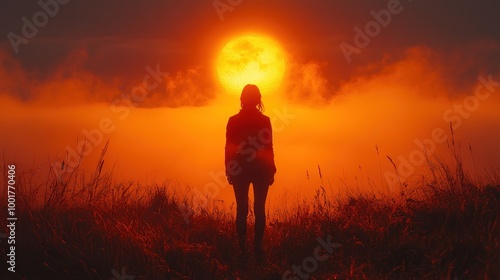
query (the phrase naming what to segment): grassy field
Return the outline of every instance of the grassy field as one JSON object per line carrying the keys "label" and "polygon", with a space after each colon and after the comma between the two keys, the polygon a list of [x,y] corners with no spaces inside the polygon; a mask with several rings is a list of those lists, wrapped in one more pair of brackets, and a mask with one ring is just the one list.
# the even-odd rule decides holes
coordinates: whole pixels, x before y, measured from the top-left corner
{"label": "grassy field", "polygon": [[[279,217],[269,217],[265,239],[266,261],[257,263],[251,251],[248,258],[239,258],[233,220],[235,215],[215,207],[193,212],[186,223],[184,207],[189,205],[189,197],[174,192],[168,183],[160,185],[142,185],[138,182],[121,183],[111,174],[102,172],[102,158],[93,174],[87,178],[74,172],[67,173],[59,178],[49,174],[46,191],[37,194],[38,188],[31,186],[27,178],[17,178],[16,273],[7,272],[6,256],[9,252],[5,241],[2,242],[1,263],[1,279],[500,279],[500,188],[498,176],[484,179],[490,183],[475,184],[463,170],[459,160],[450,164],[429,164],[428,176],[414,186],[398,186],[412,191],[403,192],[397,197],[377,197],[361,194],[340,201],[320,187],[313,201],[300,204]],[[249,240],[253,239],[253,217],[250,215]],[[321,245],[328,242],[341,244],[334,248]],[[42,203],[35,203],[35,197],[44,196]],[[7,213],[6,205],[2,203],[2,213]]]}

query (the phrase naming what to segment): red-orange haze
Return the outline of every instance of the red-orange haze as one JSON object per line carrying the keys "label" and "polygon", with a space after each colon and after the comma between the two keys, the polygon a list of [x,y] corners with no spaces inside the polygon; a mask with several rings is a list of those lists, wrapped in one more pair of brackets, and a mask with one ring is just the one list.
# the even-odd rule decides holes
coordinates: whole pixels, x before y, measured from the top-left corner
{"label": "red-orange haze", "polygon": [[[283,91],[265,96],[266,114],[273,119],[276,162],[278,170],[272,196],[304,194],[311,195],[321,184],[336,192],[377,191],[397,190],[399,186],[389,174],[396,174],[386,156],[390,156],[403,169],[399,172],[409,180],[418,179],[420,140],[425,142],[428,153],[435,149],[440,156],[446,156],[450,139],[449,121],[454,124],[455,140],[461,142],[463,158],[470,169],[470,154],[466,145],[471,144],[478,171],[484,175],[483,170],[498,166],[500,133],[496,129],[500,124],[500,98],[497,92],[484,87],[476,98],[475,87],[466,89],[459,98],[451,99],[442,94],[445,88],[438,72],[431,68],[422,50],[414,49],[402,60],[384,67],[379,74],[369,77],[360,77],[343,85],[338,90],[337,97],[327,103],[318,99],[311,105],[303,105],[285,100]],[[6,162],[15,161],[23,172],[37,167],[46,171],[50,163],[64,161],[68,164],[77,163],[78,142],[88,137],[89,141],[81,167],[89,171],[93,170],[105,142],[109,139],[110,145],[106,158],[106,168],[113,168],[120,180],[137,180],[147,182],[173,180],[184,186],[189,186],[203,192],[210,183],[216,183],[220,186],[220,199],[232,200],[232,193],[224,179],[223,153],[227,118],[239,110],[239,98],[221,93],[206,106],[182,108],[130,108],[102,103],[81,103],[77,105],[66,104],[57,106],[46,100],[23,103],[3,96],[0,130],[7,132],[1,141]],[[61,79],[42,86],[41,96],[57,90],[68,91],[82,89],[81,79]],[[309,79],[302,90],[320,89],[323,76],[312,68],[301,67],[312,72],[302,74]],[[466,114],[461,115],[455,104],[463,104],[462,109]],[[319,178],[318,167],[320,165],[323,179]],[[404,161],[409,161],[410,167],[405,166]],[[98,88],[105,94],[106,88]],[[286,81],[281,90],[287,88]]]}

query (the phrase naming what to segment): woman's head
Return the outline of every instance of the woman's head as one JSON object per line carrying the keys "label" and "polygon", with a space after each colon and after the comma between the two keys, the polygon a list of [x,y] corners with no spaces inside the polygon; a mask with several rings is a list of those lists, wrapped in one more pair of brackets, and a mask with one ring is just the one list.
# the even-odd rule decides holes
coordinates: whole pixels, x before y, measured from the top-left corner
{"label": "woman's head", "polygon": [[263,104],[261,100],[261,94],[259,89],[256,85],[250,84],[248,84],[243,88],[240,99],[242,109],[249,108],[256,108],[260,111],[262,112],[264,107]]}

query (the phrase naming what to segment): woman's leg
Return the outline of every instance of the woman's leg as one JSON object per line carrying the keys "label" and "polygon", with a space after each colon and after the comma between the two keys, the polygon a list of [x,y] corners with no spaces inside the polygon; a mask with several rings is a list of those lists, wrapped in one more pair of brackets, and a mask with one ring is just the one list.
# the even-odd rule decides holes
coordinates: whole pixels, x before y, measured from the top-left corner
{"label": "woman's leg", "polygon": [[265,228],[266,221],[265,214],[265,204],[269,187],[268,183],[253,183],[254,191],[254,202],[255,224],[255,237],[254,244],[256,250],[260,250]]}
{"label": "woman's leg", "polygon": [[241,250],[244,251],[245,247],[247,227],[248,205],[248,195],[250,182],[238,182],[233,185],[233,188],[235,195],[237,207],[236,222],[236,229],[239,240],[239,245]]}

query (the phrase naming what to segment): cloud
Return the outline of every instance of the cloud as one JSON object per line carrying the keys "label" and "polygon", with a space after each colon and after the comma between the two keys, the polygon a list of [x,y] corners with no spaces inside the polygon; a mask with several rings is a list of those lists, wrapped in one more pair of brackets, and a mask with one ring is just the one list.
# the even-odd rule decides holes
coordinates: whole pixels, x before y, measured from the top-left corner
{"label": "cloud", "polygon": [[324,69],[325,63],[320,63],[311,61],[303,64],[295,62],[290,64],[287,76],[285,79],[287,81],[284,88],[285,95],[289,100],[303,104],[316,105],[323,104],[330,94],[332,90],[324,73]]}
{"label": "cloud", "polygon": [[452,99],[461,98],[472,91],[477,82],[478,76],[482,75],[495,74],[500,72],[500,65],[494,61],[499,59],[494,57],[500,53],[499,45],[493,43],[475,42],[466,45],[444,50],[431,48],[425,45],[410,47],[405,50],[398,60],[392,60],[388,54],[385,60],[390,62],[381,61],[373,63],[365,67],[367,73],[361,73],[356,79],[365,75],[369,76],[374,75],[381,77],[385,77],[384,83],[395,83],[404,85],[420,95],[429,97],[444,96]]}
{"label": "cloud", "polygon": [[[336,83],[335,76],[331,69],[334,65],[326,61],[317,61],[299,62],[298,59],[291,58],[283,87],[283,94],[288,101],[310,106],[319,106],[327,104],[344,95],[353,93],[349,89],[355,87],[367,89],[374,84],[367,82],[376,77],[382,84],[397,84],[423,96],[446,96],[450,98],[460,98],[471,92],[479,75],[497,74],[500,70],[499,43],[489,40],[483,40],[444,50],[423,45],[410,47],[400,53],[386,54],[383,58],[355,68],[348,79]],[[26,68],[21,62],[5,51],[0,50],[0,76],[4,82],[0,87],[0,93],[27,102],[36,102],[56,106],[64,106],[91,102],[110,103],[122,96],[130,95],[134,87],[141,85],[143,76],[149,73],[143,68],[142,73],[131,80],[124,77],[108,78],[99,76],[85,67],[91,55],[87,49],[79,48],[69,54],[49,71],[41,75],[35,70]],[[216,89],[206,68],[200,65],[174,71],[160,71],[166,73],[158,87],[147,92],[144,99],[136,104],[140,107],[169,107],[202,106],[209,104],[216,96]]]}
{"label": "cloud", "polygon": [[[35,71],[27,70],[21,63],[6,52],[0,49],[0,77],[3,82],[0,88],[0,94],[29,103],[43,104],[49,106],[69,106],[74,105],[78,106],[88,103],[111,103],[122,96],[130,96],[134,88],[142,85],[143,77],[139,77],[132,81],[123,78],[111,79],[104,79],[85,69],[85,65],[90,55],[87,50],[81,48],[72,52],[60,63],[54,66],[51,72],[42,76]],[[138,107],[168,107],[201,106],[205,104],[215,97],[214,91],[211,87],[201,66],[197,66],[171,73],[159,69],[160,73],[165,73],[164,77],[160,77],[159,85],[153,90],[148,91],[142,96],[146,97],[135,103]],[[143,76],[151,75],[144,69]],[[153,65],[146,68],[154,69]]]}
{"label": "cloud", "polygon": [[28,94],[27,87],[29,85],[27,76],[21,65],[18,61],[14,59],[7,53],[0,48],[0,79],[3,83],[0,83],[0,95],[7,95],[13,97],[15,96],[20,99],[26,99]]}
{"label": "cloud", "polygon": [[80,49],[75,51],[66,58],[64,62],[56,66],[50,74],[45,74],[43,78],[35,71],[30,71],[24,68],[21,63],[4,52],[0,50],[0,57],[1,63],[0,76],[4,82],[0,94],[29,103],[42,103],[49,106],[78,105],[89,102],[100,102],[105,100],[116,94],[116,89],[111,85],[104,82],[92,73],[80,69],[88,56],[87,51]]}
{"label": "cloud", "polygon": [[311,106],[326,105],[336,99],[341,99],[346,95],[385,88],[388,85],[395,85],[412,93],[427,98],[445,97],[451,99],[460,99],[472,92],[480,75],[484,76],[500,74],[500,44],[490,40],[482,40],[448,49],[431,48],[425,45],[412,46],[396,53],[387,53],[380,59],[375,59],[362,65],[353,66],[351,73],[345,80],[337,79],[335,65],[331,63],[311,61],[305,63],[291,62],[289,68],[284,87],[284,94],[289,101]]}
{"label": "cloud", "polygon": [[365,66],[365,70],[361,70],[359,74],[354,77],[348,82],[342,85],[339,94],[352,94],[352,92],[378,91],[382,91],[386,88],[395,86],[403,90],[403,95],[405,90],[414,94],[429,97],[435,97],[439,95],[446,95],[447,90],[444,84],[442,73],[444,71],[442,64],[435,59],[435,52],[425,47],[414,47],[407,50],[401,59],[388,63],[384,61]]}
{"label": "cloud", "polygon": [[144,102],[142,106],[149,107],[172,107],[195,106],[200,106],[205,105],[216,96],[214,92],[209,86],[207,82],[202,82],[207,79],[202,76],[201,66],[196,67],[192,67],[184,71],[179,71],[173,74],[168,74],[161,86],[161,90],[152,92]]}

